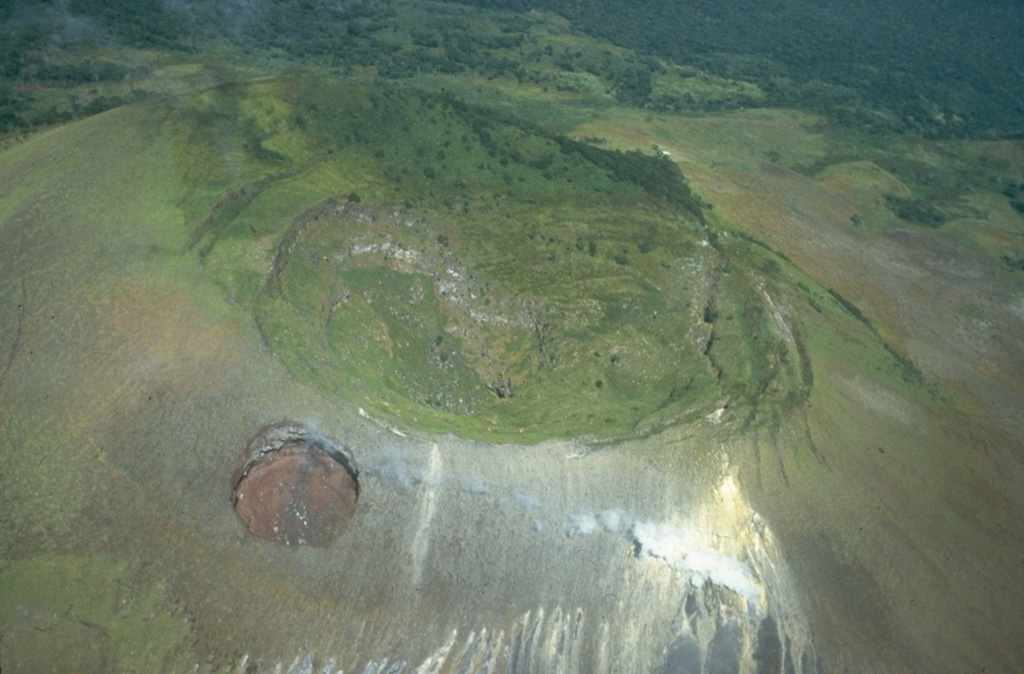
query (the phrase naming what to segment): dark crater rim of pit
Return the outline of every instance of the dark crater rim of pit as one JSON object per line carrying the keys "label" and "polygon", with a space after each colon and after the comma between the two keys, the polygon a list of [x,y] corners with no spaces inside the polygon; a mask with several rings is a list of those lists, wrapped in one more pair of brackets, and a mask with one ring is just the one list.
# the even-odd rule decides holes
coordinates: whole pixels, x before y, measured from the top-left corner
{"label": "dark crater rim of pit", "polygon": [[360,492],[358,467],[350,448],[299,422],[286,419],[263,427],[248,441],[231,479],[231,501],[236,512],[249,531],[258,536],[290,545],[329,546],[345,532],[354,516]]}

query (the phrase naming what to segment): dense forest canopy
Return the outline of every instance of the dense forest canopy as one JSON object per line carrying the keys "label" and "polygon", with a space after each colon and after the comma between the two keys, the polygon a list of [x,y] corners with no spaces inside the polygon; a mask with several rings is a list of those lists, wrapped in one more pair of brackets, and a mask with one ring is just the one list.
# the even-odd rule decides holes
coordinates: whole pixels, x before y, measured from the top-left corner
{"label": "dense forest canopy", "polygon": [[[24,81],[111,81],[133,77],[131,70],[108,63],[70,65],[52,52],[83,44],[203,51],[224,43],[248,53],[281,52],[301,62],[330,67],[374,66],[386,79],[433,73],[521,74],[529,49],[521,43],[530,10],[547,10],[567,17],[575,30],[636,51],[638,58],[626,63],[596,65],[575,60],[572,53],[556,54],[558,65],[569,71],[588,71],[613,83],[621,103],[670,111],[694,110],[692,102],[651,95],[650,78],[666,62],[694,66],[714,75],[753,83],[765,96],[756,101],[738,97],[725,106],[765,105],[791,107],[825,113],[840,123],[884,131],[910,131],[932,137],[1020,137],[1024,132],[1024,11],[1016,0],[854,1],[783,0],[769,3],[737,0],[455,0],[454,7],[474,6],[502,27],[502,36],[482,36],[469,26],[440,28],[425,21],[406,45],[396,38],[396,18],[434,12],[438,3],[411,1],[345,0],[15,0],[0,7],[0,129],[21,123],[58,122],[62,112],[28,114],[25,93],[17,94],[13,86]],[[114,101],[98,101],[88,110],[109,107]],[[518,57],[509,58],[508,47],[521,47]]]}
{"label": "dense forest canopy", "polygon": [[1019,135],[1024,131],[1024,8],[1014,0],[848,0],[783,0],[768,2],[745,0],[491,0],[455,0],[486,7],[499,6],[515,10],[546,9],[563,14],[583,31],[637,50],[706,69],[716,74],[754,81],[768,93],[771,103],[812,109],[842,115],[863,115],[866,108],[896,115],[907,129],[938,136],[976,135],[980,134]]}

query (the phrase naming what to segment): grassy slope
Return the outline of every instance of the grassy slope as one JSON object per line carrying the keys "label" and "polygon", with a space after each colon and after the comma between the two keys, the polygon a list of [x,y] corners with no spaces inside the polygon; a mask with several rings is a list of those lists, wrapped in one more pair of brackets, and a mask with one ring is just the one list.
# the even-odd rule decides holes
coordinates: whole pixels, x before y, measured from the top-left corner
{"label": "grassy slope", "polygon": [[[14,648],[4,650],[5,663],[24,668],[44,667],[86,667],[125,672],[189,666],[188,628],[161,581],[127,566],[80,524],[88,514],[137,507],[132,500],[143,492],[106,458],[118,448],[101,442],[108,415],[143,415],[159,395],[188,389],[187,380],[168,371],[166,353],[198,347],[190,341],[203,333],[173,301],[183,267],[179,256],[185,238],[176,204],[182,193],[169,161],[170,148],[153,105],[117,110],[39,136],[6,152],[0,165],[0,180],[4,185],[2,238],[4,363],[2,395],[3,527],[13,564],[5,567],[0,612]],[[179,329],[176,335],[159,332],[172,316]],[[39,624],[51,629],[45,642],[39,640]],[[69,558],[54,553],[75,548],[80,556]],[[149,355],[139,361],[128,356],[138,349]]]}

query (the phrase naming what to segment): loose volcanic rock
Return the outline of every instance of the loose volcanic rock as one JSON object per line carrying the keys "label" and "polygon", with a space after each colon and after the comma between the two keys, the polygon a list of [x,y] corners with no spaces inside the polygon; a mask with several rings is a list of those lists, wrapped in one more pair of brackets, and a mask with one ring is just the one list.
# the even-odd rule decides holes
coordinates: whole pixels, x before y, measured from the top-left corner
{"label": "loose volcanic rock", "polygon": [[231,477],[232,502],[237,513],[249,530],[260,537],[281,541],[288,545],[303,544],[315,547],[327,547],[345,532],[355,512],[359,495],[358,469],[351,451],[346,447],[298,423],[287,420],[261,428],[246,445],[240,464]]}

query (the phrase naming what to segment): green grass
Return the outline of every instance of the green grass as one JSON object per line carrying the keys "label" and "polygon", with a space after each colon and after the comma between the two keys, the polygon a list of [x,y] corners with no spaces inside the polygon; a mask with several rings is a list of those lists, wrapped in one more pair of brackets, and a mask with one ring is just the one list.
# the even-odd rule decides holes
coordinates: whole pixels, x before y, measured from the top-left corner
{"label": "green grass", "polygon": [[[673,219],[650,214],[640,220],[618,211],[623,204],[600,197],[595,203],[555,203],[509,206],[501,213],[453,213],[424,215],[398,209],[389,216],[378,207],[349,206],[343,214],[306,229],[281,271],[280,284],[261,298],[257,311],[271,344],[294,369],[344,398],[353,396],[376,411],[435,431],[452,431],[492,439],[622,435],[654,412],[676,419],[707,404],[706,395],[717,392],[706,359],[688,339],[694,313],[693,280],[674,262],[676,254],[696,253],[686,231]],[[624,266],[613,258],[628,250],[629,260]],[[645,245],[645,254],[632,241],[664,241]],[[360,220],[376,218],[371,231]]]}

